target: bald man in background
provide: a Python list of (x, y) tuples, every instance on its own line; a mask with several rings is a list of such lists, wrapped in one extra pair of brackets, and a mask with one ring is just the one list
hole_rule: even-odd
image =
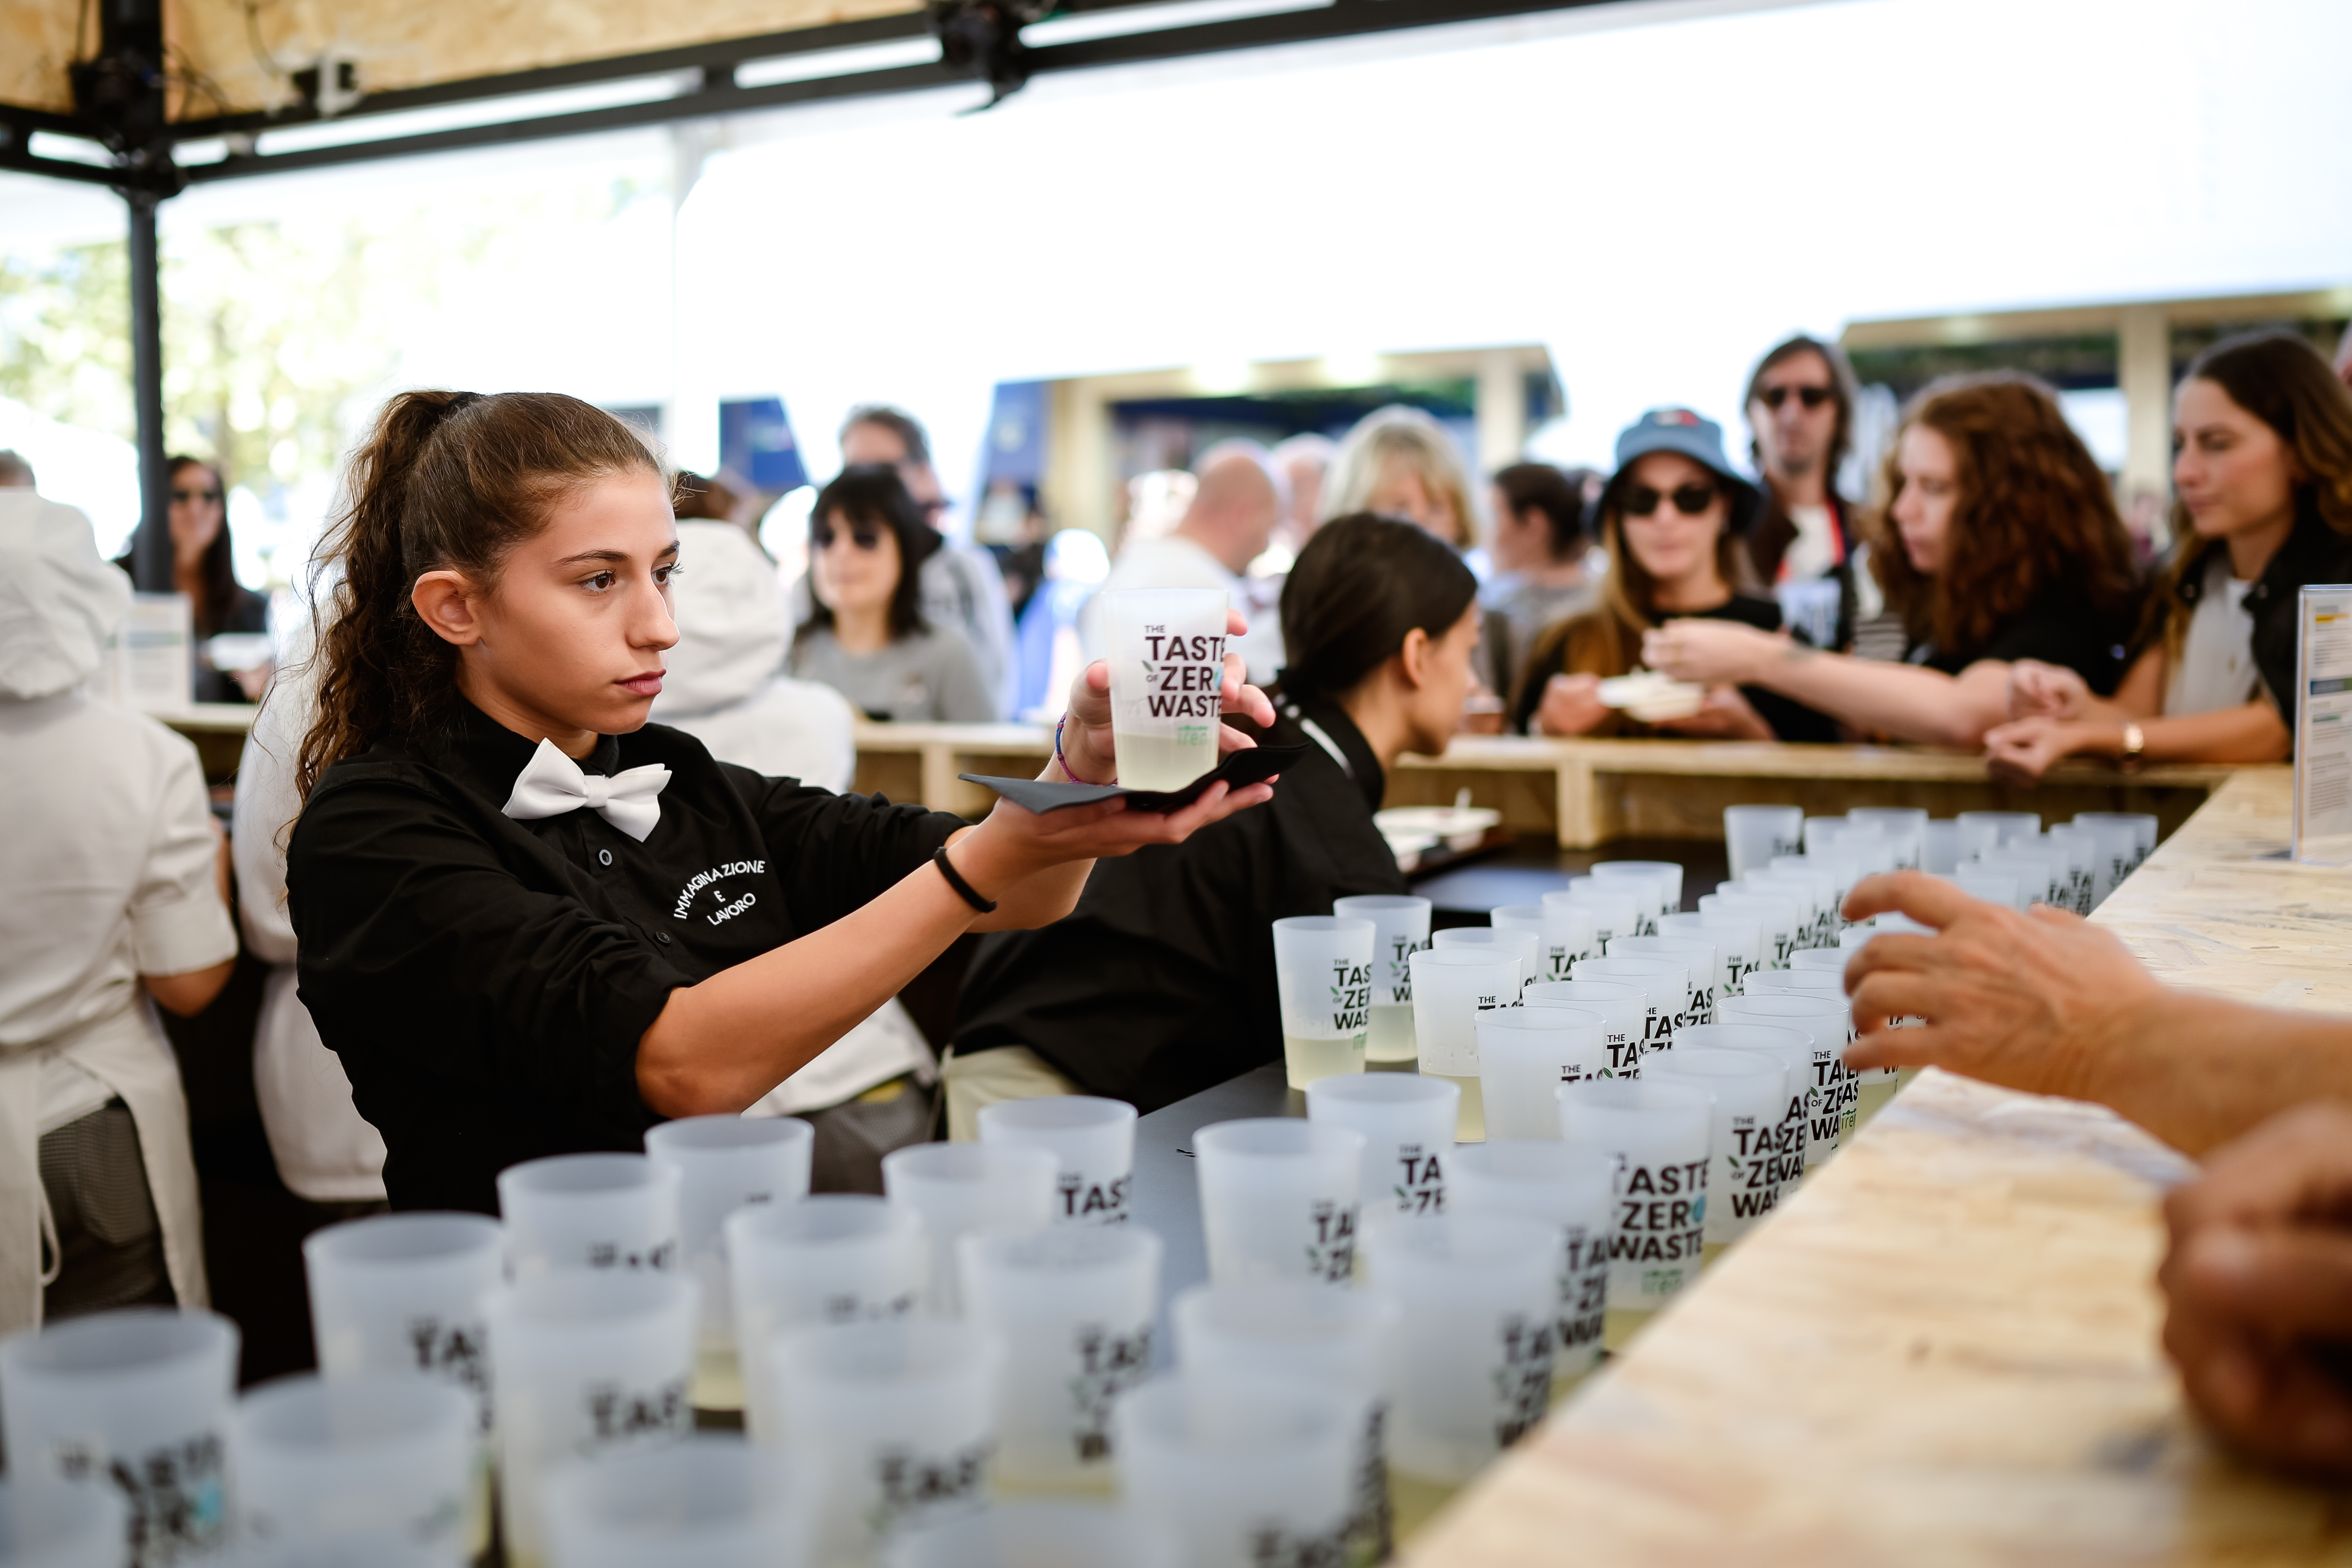
[[(1167, 536), (1155, 540), (1131, 539), (1122, 549), (1099, 593), (1147, 588), (1212, 588), (1224, 590), (1251, 627), (1235, 646), (1247, 663), (1252, 683), (1269, 683), (1284, 661), (1277, 605), (1264, 584), (1244, 575), (1250, 563), (1264, 552), (1285, 510), (1284, 483), (1263, 446), (1235, 439), (1212, 446), (1194, 466), (1198, 487), (1182, 520)], [(1097, 603), (1091, 600), (1081, 615), (1081, 634), (1089, 658), (1102, 657)]]

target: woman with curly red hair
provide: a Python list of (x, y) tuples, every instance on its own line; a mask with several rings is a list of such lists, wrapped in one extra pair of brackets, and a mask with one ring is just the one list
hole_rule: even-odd
[(1904, 662), (1867, 660), (1817, 650), (1788, 637), (1721, 622), (1672, 621), (1646, 635), (1643, 658), (1651, 667), (1685, 680), (1762, 687), (1835, 716), (1854, 728), (1907, 741), (1973, 748), (2008, 717), (2010, 667), (2027, 658), (2074, 671), (2092, 693), (2112, 694), (2122, 676), (2139, 596), (2133, 551), (2106, 479), (2042, 383), (2023, 375), (2001, 374), (1942, 379), (1923, 390), (1906, 409), (1885, 469), (1888, 500), (1870, 562), (1890, 606), (1902, 616), (1908, 643)]

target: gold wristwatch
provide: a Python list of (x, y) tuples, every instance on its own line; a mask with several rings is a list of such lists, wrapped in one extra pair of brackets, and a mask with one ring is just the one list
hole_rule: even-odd
[(2144, 732), (2138, 722), (2126, 721), (2124, 724), (2120, 764), (2125, 771), (2136, 770), (2144, 760), (2145, 740)]

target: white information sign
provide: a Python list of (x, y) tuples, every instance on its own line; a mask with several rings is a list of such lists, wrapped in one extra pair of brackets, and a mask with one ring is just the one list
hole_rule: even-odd
[(2330, 865), (2352, 864), (2352, 585), (2305, 585), (2299, 592), (2294, 752), (2294, 787), (2292, 855), (2296, 860)]

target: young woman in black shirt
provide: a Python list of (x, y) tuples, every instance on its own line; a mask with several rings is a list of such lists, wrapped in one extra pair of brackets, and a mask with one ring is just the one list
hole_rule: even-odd
[(1412, 523), (1360, 513), (1323, 524), (1287, 574), (1280, 606), (1287, 663), (1274, 694), (1280, 712), (1266, 743), (1305, 744), (1270, 805), (1213, 826), (1179, 846), (1151, 847), (1098, 868), (1071, 915), (1048, 927), (987, 939), (964, 985), (948, 1082), (950, 1135), (968, 1135), (972, 1116), (986, 1100), (1079, 1091), (1126, 1099), (1147, 1112), (1283, 1056), (1271, 927), (1278, 917), (1328, 914), (1336, 897), (1406, 891), (1405, 881), (1374, 821), (1388, 769), (1403, 751), (1440, 754), (1460, 723), (1479, 632), (1475, 579), (1447, 544)]
[[(629, 427), (589, 405), (559, 395), (414, 393), (394, 397), (355, 461), (329, 558), (337, 581), (320, 646), (319, 721), (302, 744), (298, 771), (304, 804), (289, 842), (288, 883), (302, 999), (352, 1079), (357, 1107), (384, 1135), (392, 1204), (494, 1211), (497, 1171), (541, 1154), (639, 1147), (644, 1129), (664, 1117), (741, 1110), (846, 1032), (966, 931), (1043, 924), (1069, 910), (1097, 858), (1182, 840), (1199, 827), (1271, 797), (1267, 787), (1212, 785), (1190, 808), (1160, 817), (1108, 802), (1036, 816), (1003, 802), (982, 825), (718, 764), (692, 736), (645, 721), (676, 634), (666, 589), (677, 560), (667, 484)], [(1106, 672), (1096, 664), (1076, 683), (1052, 779), (1114, 776)], [(1273, 710), (1229, 659), (1224, 708), (1269, 723)], [(1227, 730), (1225, 750), (1255, 743)]]
[(1930, 384), (1906, 407), (1885, 465), (1886, 521), (1869, 559), (1890, 607), (1903, 615), (1909, 647), (1903, 663), (1850, 658), (1742, 627), (1676, 619), (1648, 634), (1643, 651), (1652, 668), (1684, 679), (1768, 688), (1865, 731), (1904, 740), (1975, 749), (2007, 716), (2011, 664), (2028, 658), (2074, 670), (2096, 695), (2116, 690), (2139, 598), (2134, 553), (2106, 479), (2044, 385), (2032, 377), (2005, 373), (1949, 378)]

